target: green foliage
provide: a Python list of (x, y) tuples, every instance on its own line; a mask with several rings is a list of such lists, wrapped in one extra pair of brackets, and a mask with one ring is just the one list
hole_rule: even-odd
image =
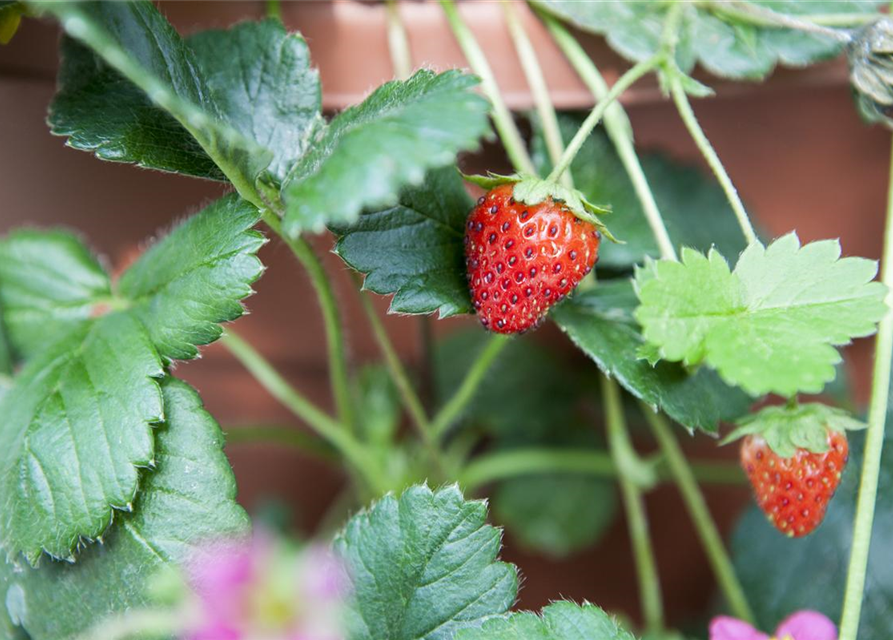
[[(163, 361), (195, 357), (196, 347), (218, 338), (221, 331), (218, 323), (234, 319), (242, 313), (241, 301), (263, 269), (255, 254), (264, 239), (250, 228), (258, 221), (258, 211), (233, 195), (219, 200), (179, 226), (149, 250), (122, 277), (115, 293), (97, 262), (75, 238), (58, 232), (27, 232), (14, 234), (0, 244), (3, 259), (0, 287), (7, 322), (19, 327), (28, 317), (48, 327), (45, 343), (24, 329), (15, 334), (13, 345), (30, 358), (0, 402), (0, 414), (5, 416), (0, 442), (0, 543), (12, 557), (22, 552), (34, 563), (43, 550), (56, 557), (69, 558), (80, 540), (100, 537), (112, 520), (113, 508), (130, 509), (140, 482), (138, 468), (156, 464), (151, 425), (165, 416), (157, 381), (163, 374)], [(39, 275), (29, 283), (28, 273)]]
[(616, 378), (617, 382), (634, 396), (663, 411), (674, 420), (689, 428), (697, 428), (709, 433), (717, 432), (719, 421), (733, 420), (746, 412), (750, 404), (749, 398), (743, 393), (724, 384), (713, 372), (704, 369), (690, 373), (678, 364), (662, 362), (653, 367), (637, 357), (644, 341), (633, 316), (637, 302), (632, 286), (628, 280), (600, 281), (594, 290), (581, 293), (559, 305), (552, 312), (551, 317), (581, 350), (594, 360), (605, 373)]
[(398, 497), (387, 495), (369, 509), (353, 517), (335, 543), (336, 552), (342, 557), (353, 580), (354, 602), (348, 619), (349, 635), (353, 640), (449, 640), (460, 629), (477, 626), (486, 618), (506, 612), (515, 600), (519, 583), (514, 566), (496, 561), (501, 543), (500, 531), (485, 524), (487, 506), (482, 502), (465, 500), (455, 486), (432, 491), (424, 486), (413, 486)]
[[(650, 153), (641, 156), (642, 166), (671, 238), (677, 247), (684, 245), (706, 251), (714, 246), (725, 255), (738, 255), (746, 246), (724, 193), (715, 181), (694, 167), (679, 164), (660, 154)], [(604, 133), (596, 131), (584, 144), (570, 168), (577, 188), (591, 201), (611, 203), (613, 212), (610, 217), (611, 229), (623, 243), (605, 243), (600, 244), (598, 268), (623, 270), (642, 262), (646, 256), (659, 257), (659, 250), (631, 181), (611, 142)], [(533, 118), (533, 160), (539, 172), (545, 174), (551, 171), (543, 130), (538, 118)], [(583, 121), (583, 116), (561, 114), (559, 121), (564, 141), (570, 139)]]
[(393, 313), (439, 313), (441, 318), (472, 311), (465, 272), (464, 245), (465, 220), (473, 205), (456, 170), (449, 166), (429, 172), (422, 187), (405, 187), (396, 206), (364, 213), (353, 225), (332, 227), (339, 237), (335, 251), (349, 266), (365, 274), (364, 289), (383, 295), (394, 294), (390, 309)]
[(578, 605), (572, 602), (560, 601), (545, 607), (540, 615), (530, 612), (519, 612), (493, 618), (484, 622), (480, 628), (461, 632), (457, 635), (457, 640), (635, 640), (633, 635), (619, 626), (617, 622), (597, 606), (590, 604)]
[(143, 487), (131, 514), (118, 514), (102, 545), (94, 545), (80, 553), (76, 563), (46, 560), (37, 568), (11, 565), (0, 559), (0, 601), (7, 605), (0, 608), (0, 631), (12, 627), (6, 614), (11, 614), (33, 640), (71, 640), (107, 615), (141, 607), (149, 603), (152, 580), (161, 568), (180, 565), (190, 557), (196, 547), (211, 539), (246, 533), (249, 523), (246, 515), (235, 501), (235, 481), (223, 451), (223, 436), (213, 418), (205, 412), (195, 391), (181, 381), (168, 377), (161, 383), (167, 420), (157, 428), (157, 470), (143, 473)]
[[(833, 38), (788, 29), (756, 24), (722, 8), (717, 4), (696, 5), (692, 3), (685, 6), (678, 33), (676, 60), (682, 70), (688, 72), (698, 63), (715, 75), (735, 79), (762, 80), (778, 65), (801, 67), (837, 56), (843, 46)], [(673, 3), (626, 0), (611, 2), (581, 2), (573, 0), (530, 0), (536, 5), (584, 30), (603, 35), (614, 50), (632, 61), (643, 61), (658, 52), (667, 11)], [(796, 0), (752, 0), (753, 4), (763, 6), (788, 15), (851, 13), (876, 13), (883, 0), (828, 0), (818, 4)]]
[(756, 396), (771, 392), (790, 397), (798, 392), (817, 393), (833, 378), (840, 355), (835, 347), (873, 333), (887, 309), (884, 299), (886, 287), (871, 281), (877, 272), (876, 262), (860, 258), (840, 258), (840, 244), (835, 240), (814, 242), (801, 247), (796, 234), (788, 234), (765, 247), (757, 241), (746, 249), (732, 273), (724, 258), (713, 249), (706, 256), (688, 248), (682, 251), (682, 262), (651, 262), (637, 272), (636, 282), (641, 305), (635, 315), (643, 327), (643, 335), (663, 359), (694, 365), (705, 362), (717, 370), (726, 381)]
[(389, 447), (397, 433), (402, 415), (401, 399), (385, 365), (370, 365), (363, 368), (359, 373), (355, 381), (355, 396), (357, 400), (357, 415), (362, 416), (361, 425), (364, 438), (369, 444), (387, 449), (387, 453), (391, 453)]
[(784, 458), (792, 458), (798, 449), (805, 449), (815, 453), (823, 453), (829, 450), (827, 436), (828, 430), (840, 432), (865, 429), (867, 425), (855, 419), (845, 411), (819, 403), (811, 403), (794, 406), (769, 406), (738, 421), (739, 427), (723, 440), (723, 444), (733, 441), (750, 434), (758, 434), (765, 439), (769, 447), (778, 455)]
[(363, 102), (339, 114), (317, 138), (308, 152), (297, 163), (285, 181), (283, 195), (287, 210), (284, 221), (285, 231), (294, 238), (304, 231), (320, 232), (327, 224), (343, 225), (353, 223), (363, 209), (395, 206), (401, 189), (406, 185), (421, 186), (427, 170), (452, 164), (458, 151), (476, 148), (480, 137), (488, 131), (488, 102), (470, 90), (477, 84), (477, 79), (454, 70), (439, 74), (421, 69), (406, 81), (393, 81), (379, 87)]

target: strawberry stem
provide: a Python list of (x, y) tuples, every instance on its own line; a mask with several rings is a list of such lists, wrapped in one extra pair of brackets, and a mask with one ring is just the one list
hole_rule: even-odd
[(389, 51), (396, 78), (402, 80), (408, 79), (412, 72), (411, 54), (406, 30), (401, 18), (396, 0), (386, 0), (387, 24)]
[[(875, 355), (862, 474), (854, 523), (853, 538), (840, 627), (840, 640), (856, 640), (858, 631), (864, 592), (877, 495), (882, 451), (884, 443), (891, 370), (891, 352), (893, 348), (893, 315), (889, 310), (880, 324), (875, 343)], [(890, 182), (888, 194), (885, 237), (882, 261), (881, 281), (888, 287), (887, 306), (893, 305), (893, 156), (891, 156)]]
[(614, 380), (606, 376), (602, 381), (602, 392), (605, 409), (605, 416), (609, 447), (616, 466), (619, 472), (618, 478), (629, 528), (630, 537), (633, 548), (646, 631), (650, 634), (659, 634), (664, 626), (661, 589), (657, 569), (641, 487), (624, 470), (624, 457), (635, 454), (629, 439), (618, 386)]
[(665, 457), (667, 465), (676, 482), (723, 593), (733, 614), (737, 617), (750, 623), (754, 623), (754, 617), (743, 590), (714, 521), (711, 516), (702, 492), (680, 446), (673, 435), (672, 428), (662, 416), (643, 404), (641, 409), (653, 432)]

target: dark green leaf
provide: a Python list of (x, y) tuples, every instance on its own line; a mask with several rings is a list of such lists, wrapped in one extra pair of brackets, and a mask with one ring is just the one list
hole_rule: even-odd
[(362, 103), (343, 112), (333, 120), (289, 174), (283, 194), (287, 209), (284, 225), (288, 234), (294, 237), (305, 231), (319, 232), (328, 224), (341, 225), (353, 223), (362, 210), (395, 205), (403, 186), (423, 184), (427, 170), (452, 164), (458, 151), (477, 148), (480, 137), (488, 130), (488, 102), (470, 90), (477, 84), (477, 79), (454, 70), (439, 74), (422, 69), (406, 81), (392, 81), (378, 88)]
[(450, 166), (429, 172), (423, 186), (404, 188), (398, 205), (384, 210), (364, 213), (354, 225), (332, 228), (340, 238), (334, 250), (350, 267), (367, 274), (363, 288), (379, 294), (394, 294), (390, 311), (396, 313), (431, 313), (438, 311), (441, 318), (472, 311), (465, 271), (463, 238), (466, 218), (473, 205), (456, 170)]
[(154, 575), (163, 567), (179, 565), (189, 559), (197, 546), (216, 538), (244, 534), (249, 524), (246, 514), (235, 502), (235, 480), (222, 450), (223, 437), (215, 421), (202, 407), (199, 397), (187, 384), (167, 377), (162, 385), (167, 419), (157, 432), (157, 471), (144, 472), (143, 487), (133, 513), (120, 515), (105, 536), (103, 545), (94, 545), (80, 554), (75, 564), (47, 560), (36, 569), (26, 566), (13, 567), (0, 560), (0, 599), (7, 607), (0, 607), (0, 630), (10, 627), (7, 612), (20, 622), (33, 640), (70, 640), (109, 614), (122, 612), (148, 604), (150, 599), (149, 589)]
[[(199, 158), (177, 128), (149, 109), (129, 87), (121, 87), (122, 82), (130, 81), (146, 94), (153, 103), (171, 115), (198, 143), (203, 151), (237, 187), (252, 187), (257, 176), (270, 163), (271, 153), (245, 137), (227, 123), (210, 89), (199, 74), (199, 67), (191, 50), (151, 2), (56, 2), (34, 1), (32, 5), (57, 17), (66, 33), (92, 49), (98, 57), (90, 61), (83, 50), (68, 48), (66, 53), (75, 56), (61, 75), (63, 100), (51, 108), (50, 121), (55, 133), (71, 136), (71, 145), (97, 152), (103, 158), (138, 162), (148, 166), (157, 162), (161, 169), (182, 171), (214, 178), (214, 170)], [(159, 150), (158, 145), (175, 148)], [(111, 125), (111, 131), (106, 129), (107, 120)]]
[(259, 212), (252, 205), (232, 194), (216, 201), (178, 226), (166, 237), (146, 251), (135, 264), (128, 269), (120, 280), (118, 294), (129, 302), (133, 314), (142, 321), (160, 355), (167, 359), (191, 359), (197, 355), (196, 346), (209, 344), (223, 333), (219, 323), (237, 319), (245, 311), (240, 301), (252, 293), (251, 286), (263, 273), (263, 266), (256, 254), (264, 242), (263, 236), (251, 228), (259, 221)]
[[(646, 154), (641, 157), (643, 168), (671, 238), (677, 248), (684, 245), (706, 251), (713, 245), (726, 255), (738, 255), (746, 245), (724, 193), (715, 181), (694, 167), (679, 164), (660, 154)], [(642, 262), (645, 256), (660, 257), (658, 248), (630, 179), (607, 136), (597, 132), (587, 139), (570, 168), (576, 185), (590, 201), (607, 203), (612, 206), (612, 214), (607, 218), (613, 232), (625, 244), (601, 243), (598, 268), (625, 269)], [(552, 170), (538, 118), (534, 120), (533, 155), (538, 171), (545, 174)], [(560, 121), (563, 138), (569, 141), (582, 122), (582, 116), (562, 114)]]
[(245, 136), (273, 152), (273, 160), (268, 169), (280, 182), (294, 163), (308, 148), (312, 134), (321, 123), (321, 92), (317, 70), (310, 68), (310, 52), (304, 39), (298, 34), (288, 34), (279, 20), (269, 19), (260, 22), (244, 22), (229, 29), (200, 32), (187, 39), (187, 43), (194, 53), (207, 84), (215, 96), (217, 105), (227, 123)]
[(111, 302), (110, 281), (102, 266), (78, 238), (64, 231), (49, 231), (19, 230), (0, 241), (0, 303), (11, 349), (16, 358), (26, 359), (45, 348), (96, 314), (101, 305)]
[[(723, 11), (721, 7), (700, 6), (693, 3), (686, 6), (680, 23), (677, 62), (684, 71), (689, 71), (698, 63), (715, 75), (728, 78), (759, 80), (765, 78), (777, 64), (801, 67), (839, 55), (843, 46), (835, 38), (771, 26), (756, 25)], [(667, 10), (673, 3), (630, 0), (610, 2), (581, 2), (574, 0), (530, 0), (536, 5), (582, 29), (605, 36), (609, 45), (620, 54), (633, 61), (645, 60), (658, 52)], [(754, 4), (792, 15), (816, 13), (826, 14), (847, 13), (875, 13), (885, 3), (881, 0), (823, 0), (819, 2), (803, 2), (799, 0), (751, 0)]]
[(455, 486), (432, 491), (424, 486), (415, 486), (405, 491), (399, 499), (388, 494), (367, 511), (353, 517), (335, 543), (336, 552), (343, 558), (354, 581), (354, 603), (348, 621), (351, 640), (450, 640), (459, 629), (478, 626), (486, 618), (506, 612), (514, 602), (517, 594), (518, 578), (514, 566), (496, 561), (501, 543), (499, 530), (485, 524), (487, 508), (483, 502), (465, 500)]
[(644, 340), (632, 315), (639, 302), (628, 280), (600, 281), (596, 288), (578, 295), (557, 306), (552, 312), (551, 317), (581, 350), (594, 360), (604, 372), (616, 378), (619, 384), (632, 394), (666, 413), (674, 420), (689, 428), (697, 428), (709, 433), (716, 433), (719, 421), (735, 419), (747, 411), (751, 401), (745, 394), (724, 384), (715, 373), (704, 368), (690, 374), (680, 364), (663, 362), (653, 366), (637, 357)]
[(635, 640), (634, 636), (619, 626), (615, 620), (598, 607), (588, 603), (581, 606), (571, 602), (563, 601), (554, 603), (544, 608), (541, 615), (530, 612), (513, 613), (486, 621), (480, 628), (460, 632), (455, 640)]

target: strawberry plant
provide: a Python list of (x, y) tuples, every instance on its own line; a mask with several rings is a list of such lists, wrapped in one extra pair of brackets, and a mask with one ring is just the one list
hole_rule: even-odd
[[(893, 450), (885, 446), (893, 336), (893, 197), (888, 208), (881, 276), (876, 261), (844, 254), (837, 239), (802, 242), (795, 231), (773, 238), (760, 234), (690, 103), (713, 96), (712, 79), (763, 81), (776, 66), (800, 67), (846, 55), (855, 106), (868, 122), (893, 127), (892, 23), (878, 0), (811, 2), (744, 0), (586, 2), (529, 0), (527, 6), (594, 96), (589, 114), (557, 113), (518, 1), (500, 6), (536, 107), (533, 113), (510, 113), (485, 55), (454, 0), (435, 3), (471, 69), (415, 70), (397, 1), (386, 3), (395, 76), (337, 115), (325, 114), (312, 45), (286, 28), (273, 1), (267, 18), (182, 36), (151, 2), (0, 2), (0, 44), (12, 40), (24, 20), (56, 21), (62, 30), (58, 81), (46, 122), (67, 145), (105, 160), (217, 182), (225, 193), (160, 234), (128, 265), (109, 267), (78, 234), (60, 229), (13, 228), (0, 240), (0, 634), (8, 640), (155, 638), (194, 640), (462, 640), (524, 638), (556, 640), (765, 640), (768, 628), (781, 640), (886, 640), (893, 636), (890, 543)], [(221, 428), (176, 369), (218, 340), (304, 428), (242, 430), (240, 441), (272, 441), (318, 454), (344, 470), (348, 488), (311, 541), (283, 541), (240, 507)], [(239, 332), (238, 323), (264, 270), (267, 241), (293, 254), (313, 286), (324, 327), (332, 411), (292, 384)], [(556, 601), (536, 613), (516, 607), (522, 574), (502, 557), (503, 526), (520, 547), (558, 560), (598, 543), (621, 510), (627, 524), (642, 616), (632, 620), (588, 602)], [(675, 485), (721, 594), (715, 607), (676, 631), (666, 617), (657, 556), (643, 496), (662, 485)], [(654, 76), (713, 175), (638, 148), (620, 97), (647, 76)], [(369, 299), (388, 296), (392, 313), (410, 316), (471, 316), (464, 329), (437, 340), (424, 368), (404, 364)], [(361, 366), (347, 350), (340, 299), (317, 251), (329, 247), (351, 271), (382, 361)], [(751, 482), (754, 504), (726, 545), (706, 503), (701, 485)], [(875, 335), (870, 401), (865, 415), (844, 392), (841, 347)], [(595, 32), (630, 64), (609, 86), (573, 32)], [(740, 466), (690, 458), (682, 444), (695, 438), (709, 446), (739, 446)], [(484, 139), (498, 139), (513, 170), (469, 173)], [(567, 349), (547, 348), (534, 329), (553, 323)]]

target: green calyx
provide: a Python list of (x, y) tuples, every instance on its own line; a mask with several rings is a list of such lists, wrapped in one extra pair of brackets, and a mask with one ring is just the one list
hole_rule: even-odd
[(584, 221), (595, 225), (602, 234), (613, 242), (622, 244), (608, 229), (598, 216), (611, 213), (611, 207), (590, 203), (580, 191), (563, 186), (559, 183), (524, 174), (501, 175), (488, 172), (487, 175), (462, 175), (465, 180), (483, 188), (489, 190), (501, 185), (514, 184), (513, 195), (515, 200), (531, 206), (539, 204), (550, 198), (554, 201), (562, 203), (574, 215)]
[(754, 414), (749, 415), (737, 421), (738, 427), (720, 442), (724, 445), (748, 435), (759, 435), (764, 438), (772, 451), (783, 458), (793, 457), (799, 448), (815, 453), (823, 453), (829, 450), (827, 436), (829, 430), (840, 432), (866, 429), (866, 424), (854, 418), (844, 410), (818, 403), (810, 403), (801, 405), (794, 404), (766, 407)]

